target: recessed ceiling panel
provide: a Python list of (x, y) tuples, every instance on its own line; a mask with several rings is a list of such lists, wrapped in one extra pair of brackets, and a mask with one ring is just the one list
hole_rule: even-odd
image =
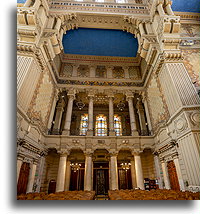
[(193, 12), (200, 13), (200, 1), (198, 0), (172, 0), (173, 3), (172, 6), (173, 11), (186, 12)]
[(120, 30), (93, 29), (85, 28), (78, 28), (80, 29), (67, 31), (63, 38), (64, 53), (67, 54), (91, 55), (102, 56), (107, 56), (128, 57), (136, 57), (138, 48), (138, 43), (136, 38), (134, 38), (134, 35)]

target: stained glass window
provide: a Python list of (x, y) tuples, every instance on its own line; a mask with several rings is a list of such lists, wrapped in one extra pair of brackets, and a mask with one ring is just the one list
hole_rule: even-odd
[(105, 116), (101, 114), (102, 115), (97, 115), (96, 118), (96, 122), (95, 135), (98, 136), (107, 136), (107, 123), (106, 116)]
[(86, 135), (88, 128), (88, 114), (84, 114), (82, 115), (81, 115), (80, 130), (80, 135)]
[(117, 136), (121, 136), (122, 134), (122, 128), (121, 121), (121, 117), (117, 115), (114, 115), (114, 128), (116, 135)]

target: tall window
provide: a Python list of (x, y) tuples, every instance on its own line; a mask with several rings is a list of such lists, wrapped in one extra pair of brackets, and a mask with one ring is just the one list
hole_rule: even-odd
[(88, 114), (83, 114), (85, 115), (81, 115), (80, 130), (80, 135), (86, 135), (88, 128)]
[(96, 126), (95, 133), (96, 131), (95, 135), (98, 136), (107, 136), (107, 126), (106, 115), (105, 117), (102, 113), (101, 115), (97, 115), (96, 118)]
[(117, 136), (121, 136), (122, 134), (122, 128), (121, 121), (121, 117), (117, 115), (114, 115), (114, 128), (116, 135)]

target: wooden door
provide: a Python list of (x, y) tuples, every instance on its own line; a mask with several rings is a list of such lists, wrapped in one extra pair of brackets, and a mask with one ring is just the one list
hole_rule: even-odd
[(108, 169), (94, 169), (94, 189), (97, 195), (104, 195), (108, 193), (109, 185), (109, 180)]
[(174, 162), (173, 161), (169, 161), (167, 164), (169, 177), (171, 189), (174, 190), (180, 191), (180, 187), (179, 185), (178, 178)]
[(48, 192), (48, 194), (53, 193), (55, 193), (56, 189), (56, 181), (55, 180), (51, 180), (49, 183)]
[(84, 169), (80, 169), (76, 171), (71, 170), (70, 186), (70, 189), (71, 191), (76, 190), (84, 190)]
[(119, 182), (119, 189), (132, 189), (132, 186), (131, 173), (130, 169), (126, 171), (124, 169), (120, 169), (118, 170)]
[(18, 181), (17, 188), (17, 195), (25, 193), (23, 194), (27, 193), (26, 192), (28, 181), (30, 166), (30, 164), (28, 163), (23, 162), (22, 166), (21, 167)]

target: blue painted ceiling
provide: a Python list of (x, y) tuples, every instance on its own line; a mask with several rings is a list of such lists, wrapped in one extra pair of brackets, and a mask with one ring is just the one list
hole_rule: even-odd
[(25, 0), (17, 0), (17, 3), (25, 3), (27, 1)]
[(188, 12), (193, 12), (200, 13), (200, 0), (172, 0), (173, 4), (172, 5), (172, 9), (173, 11)]
[(69, 54), (91, 55), (102, 56), (109, 56), (130, 57), (136, 57), (138, 48), (138, 44), (137, 40), (132, 34), (118, 30), (95, 29), (84, 28), (80, 28), (76, 30), (71, 30), (66, 33), (63, 38), (64, 53)]

